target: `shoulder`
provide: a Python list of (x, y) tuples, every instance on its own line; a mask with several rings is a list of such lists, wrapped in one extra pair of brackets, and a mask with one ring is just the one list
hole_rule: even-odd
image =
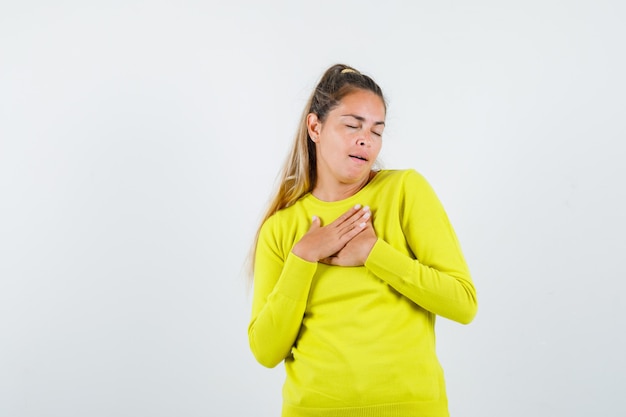
[(274, 233), (278, 229), (280, 229), (281, 225), (284, 224), (284, 214), (286, 209), (281, 209), (273, 214), (265, 220), (261, 227), (261, 233)]
[(309, 194), (307, 194), (288, 207), (283, 208), (279, 210), (266, 219), (261, 228), (262, 233), (276, 233), (288, 228), (300, 217), (303, 210), (303, 200)]
[(383, 170), (376, 175), (381, 175), (380, 181), (377, 186), (377, 192), (385, 196), (389, 199), (399, 199), (405, 207), (417, 207), (438, 206), (439, 200), (434, 190), (424, 175), (414, 169), (402, 169), (400, 170)]
[(429, 183), (423, 175), (414, 169), (398, 169), (394, 170), (380, 170), (376, 177), (380, 177), (376, 180), (380, 187), (386, 187), (392, 184), (403, 186), (407, 186), (408, 188), (423, 187), (431, 188), (430, 187)]

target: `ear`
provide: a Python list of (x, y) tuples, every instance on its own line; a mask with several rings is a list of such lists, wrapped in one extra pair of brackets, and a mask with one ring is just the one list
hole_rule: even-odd
[(317, 142), (318, 140), (321, 129), (321, 123), (317, 115), (313, 113), (308, 113), (306, 121), (307, 125), (308, 133), (313, 142)]

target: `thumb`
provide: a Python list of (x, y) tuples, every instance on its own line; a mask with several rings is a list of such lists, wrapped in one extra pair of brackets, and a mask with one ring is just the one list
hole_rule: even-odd
[(313, 217), (312, 215), (312, 221), (311, 225), (310, 230), (316, 229), (321, 227), (321, 222), (319, 218), (319, 217), (314, 215)]

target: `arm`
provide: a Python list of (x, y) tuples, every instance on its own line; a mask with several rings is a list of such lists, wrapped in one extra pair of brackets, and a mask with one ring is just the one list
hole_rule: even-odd
[(305, 311), (310, 288), (319, 260), (330, 256), (338, 251), (352, 239), (366, 229), (370, 215), (369, 209), (355, 206), (327, 226), (322, 227), (319, 218), (314, 217), (309, 230), (285, 255), (285, 245), (280, 242), (280, 219), (276, 216), (267, 220), (261, 229), (256, 249), (254, 279), (254, 291), (251, 321), (248, 330), (250, 346), (253, 353), (259, 362), (268, 367), (274, 367), (289, 355), (292, 347), (296, 340)]
[(402, 228), (407, 242), (415, 258), (404, 254), (380, 238), (375, 243), (365, 262), (365, 266), (399, 292), (423, 308), (433, 313), (464, 324), (472, 322), (477, 310), (476, 292), (470, 274), (455, 233), (439, 200), (427, 181), (413, 170), (405, 178), (403, 210), (401, 214)]
[(254, 291), (252, 307), (252, 316), (248, 329), (250, 347), (258, 362), (267, 367), (274, 367), (289, 355), (298, 334), (306, 306), (308, 294), (312, 279), (317, 268), (317, 263), (308, 262), (289, 252), (284, 260), (272, 230), (272, 219), (263, 225), (257, 246), (255, 259), (254, 278)]

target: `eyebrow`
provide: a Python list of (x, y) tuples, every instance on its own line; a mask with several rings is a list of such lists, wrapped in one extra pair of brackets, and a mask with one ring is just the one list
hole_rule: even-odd
[[(358, 115), (352, 114), (344, 114), (340, 116), (342, 117), (346, 116), (351, 117), (356, 119), (359, 121), (364, 122), (367, 120), (363, 117)], [(373, 124), (377, 125), (385, 125), (385, 122), (383, 121), (378, 121)]]

